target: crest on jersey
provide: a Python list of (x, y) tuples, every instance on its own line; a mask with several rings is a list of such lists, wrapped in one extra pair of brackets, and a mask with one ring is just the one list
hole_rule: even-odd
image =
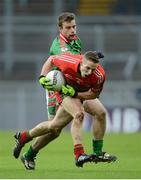
[(61, 51), (64, 52), (68, 51), (68, 48), (64, 47), (63, 48), (62, 46)]

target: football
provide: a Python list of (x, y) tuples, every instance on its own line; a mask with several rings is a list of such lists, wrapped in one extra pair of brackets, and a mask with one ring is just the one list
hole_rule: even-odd
[(53, 91), (60, 91), (62, 87), (62, 85), (65, 85), (65, 80), (64, 76), (62, 72), (58, 70), (53, 70), (49, 72), (46, 76), (49, 80), (50, 79), (51, 84), (53, 84)]

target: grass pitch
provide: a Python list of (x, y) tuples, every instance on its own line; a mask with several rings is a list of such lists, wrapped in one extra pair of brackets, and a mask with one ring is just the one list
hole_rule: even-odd
[[(57, 139), (50, 144), (39, 153), (36, 162), (36, 171), (27, 171), (22, 164), (19, 159), (15, 159), (12, 155), (12, 151), (14, 144), (13, 132), (0, 132), (0, 140), (1, 144), (0, 149), (0, 178), (5, 179), (5, 178), (9, 179), (13, 178), (14, 179), (27, 179), (25, 178), (32, 179), (141, 179), (141, 154), (141, 133), (131, 134), (108, 134), (105, 136), (104, 147), (103, 149), (112, 154), (112, 153), (118, 156), (118, 161), (114, 163), (101, 163), (97, 164), (91, 163), (84, 164), (84, 168), (77, 168), (74, 164), (73, 148), (71, 139), (70, 132), (63, 132), (58, 139)], [(92, 153), (91, 142), (91, 133), (84, 133), (84, 141), (85, 149), (87, 153)], [(22, 154), (29, 146), (29, 142), (23, 149)]]

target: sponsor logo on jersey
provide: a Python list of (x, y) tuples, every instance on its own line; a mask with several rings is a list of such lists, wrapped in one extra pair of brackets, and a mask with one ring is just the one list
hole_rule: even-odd
[(64, 47), (63, 48), (62, 46), (61, 51), (64, 52), (68, 51), (68, 48)]

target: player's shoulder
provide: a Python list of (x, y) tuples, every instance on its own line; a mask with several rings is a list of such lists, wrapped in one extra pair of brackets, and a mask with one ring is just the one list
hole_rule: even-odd
[(62, 61), (60, 62), (67, 64), (65, 63), (70, 64), (77, 64), (81, 62), (81, 56), (80, 55), (76, 55), (69, 52), (67, 52), (65, 53), (53, 56), (53, 62), (54, 60), (57, 61)]
[(74, 59), (81, 59), (82, 57), (82, 55), (78, 54), (74, 54), (70, 52), (65, 52), (57, 56), (62, 57), (67, 57), (71, 59), (73, 58)]
[(99, 64), (95, 71), (95, 73), (94, 73), (97, 78), (100, 79), (101, 82), (105, 81), (106, 77), (105, 71), (103, 67)]
[(59, 37), (58, 36), (52, 41), (52, 45), (51, 43), (49, 54), (51, 55), (60, 54), (60, 50)]
[(51, 47), (53, 47), (58, 46), (59, 42), (59, 36), (55, 36), (57, 37), (52, 41)]
[(55, 58), (55, 55), (50, 55), (47, 60), (48, 61), (50, 61)]
[(80, 38), (77, 36), (77, 40), (76, 40), (80, 45), (82, 43)]
[(59, 41), (59, 35), (58, 35), (54, 38), (53, 43), (55, 43)]
[(105, 75), (105, 71), (103, 67), (101, 67), (103, 66), (99, 64), (96, 70), (102, 74)]

